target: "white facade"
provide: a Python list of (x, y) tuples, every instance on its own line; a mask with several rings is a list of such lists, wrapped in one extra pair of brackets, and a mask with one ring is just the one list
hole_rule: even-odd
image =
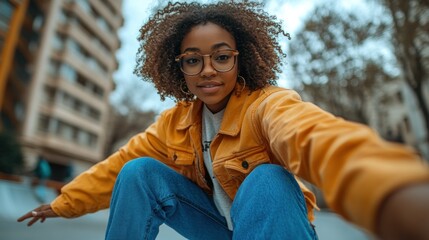
[[(369, 98), (367, 106), (370, 126), (375, 129), (384, 137), (390, 140), (402, 142), (418, 150), (425, 159), (429, 159), (429, 144), (427, 141), (427, 130), (425, 126), (423, 117), (414, 94), (407, 84), (401, 80), (397, 80), (387, 84), (375, 95)], [(424, 91), (427, 104), (429, 105), (429, 85), (427, 82), (424, 86), (425, 91)]]

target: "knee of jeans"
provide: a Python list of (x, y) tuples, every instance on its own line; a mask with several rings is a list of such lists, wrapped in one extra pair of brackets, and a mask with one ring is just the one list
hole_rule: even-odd
[(281, 166), (280, 165), (270, 164), (262, 164), (258, 166), (246, 177), (244, 183), (249, 182), (247, 183), (251, 183), (256, 181), (262, 184), (267, 183), (271, 184), (277, 181), (281, 181), (283, 185), (284, 184), (292, 184), (294, 188), (295, 187), (299, 187), (299, 186), (294, 177), (294, 175), (289, 172)]
[(274, 164), (262, 164), (258, 166), (248, 175), (248, 177), (252, 177), (260, 179), (261, 177), (263, 178), (267, 178), (265, 177), (270, 176), (275, 175), (273, 176), (279, 175), (283, 176), (284, 174), (293, 176), (292, 175), (292, 174), (285, 170), (282, 166)]
[(144, 173), (149, 173), (155, 170), (160, 163), (156, 160), (152, 158), (146, 157), (141, 157), (143, 158), (138, 158), (130, 161), (125, 164), (122, 168), (120, 172), (119, 177), (123, 177), (121, 178), (127, 177), (147, 175)]
[[(278, 206), (282, 207), (284, 200), (290, 197), (294, 198), (295, 196), (299, 196), (300, 199), (302, 195), (300, 188), (293, 175), (281, 166), (273, 164), (263, 164), (256, 167), (244, 180), (240, 186), (233, 202), (233, 207), (234, 211), (230, 212), (235, 214), (239, 211), (247, 204), (252, 204), (252, 201), (260, 201), (271, 206)], [(268, 198), (265, 196), (271, 196)], [(292, 202), (291, 200), (286, 202)]]

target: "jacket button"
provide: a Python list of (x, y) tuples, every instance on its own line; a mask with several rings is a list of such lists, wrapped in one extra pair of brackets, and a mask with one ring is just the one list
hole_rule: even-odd
[(248, 169), (249, 165), (249, 163), (245, 160), (243, 161), (242, 162), (242, 166), (244, 169)]

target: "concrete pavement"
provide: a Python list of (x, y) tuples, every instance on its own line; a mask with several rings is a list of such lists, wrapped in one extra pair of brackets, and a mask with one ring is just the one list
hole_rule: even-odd
[[(42, 224), (38, 223), (31, 227), (27, 227), (25, 223), (17, 223), (16, 219), (23, 214), (40, 204), (35, 191), (27, 182), (21, 183), (0, 180), (0, 206), (2, 206), (0, 213), (0, 240), (36, 240), (40, 239), (49, 240), (59, 239), (64, 240), (87, 239), (104, 239), (104, 233), (108, 217), (108, 211), (106, 210), (91, 214), (75, 219), (48, 219)], [(315, 224), (320, 240), (368, 240), (372, 238), (359, 229), (347, 223), (335, 214), (327, 211), (316, 212), (316, 217)], [(160, 229), (160, 233), (157, 238), (159, 240), (179, 240), (186, 239), (179, 235), (173, 230), (163, 224)], [(46, 197), (48, 201), (52, 200), (56, 195), (53, 190), (46, 191)]]

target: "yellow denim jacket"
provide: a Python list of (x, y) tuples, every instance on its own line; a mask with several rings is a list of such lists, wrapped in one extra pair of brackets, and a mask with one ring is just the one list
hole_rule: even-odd
[[(241, 183), (258, 164), (269, 163), (282, 165), (298, 177), (306, 180), (321, 188), (328, 204), (332, 209), (347, 219), (374, 232), (377, 211), (384, 198), (390, 193), (404, 185), (429, 180), (429, 169), (413, 151), (403, 146), (383, 141), (371, 130), (365, 126), (345, 121), (322, 110), (310, 103), (302, 101), (295, 91), (271, 86), (249, 93), (246, 89), (239, 95), (233, 94), (226, 108), (219, 132), (213, 141), (210, 148), (213, 161), (213, 170), (219, 182), (229, 196), (233, 199)], [(65, 217), (75, 217), (109, 207), (111, 194), (117, 174), (127, 161), (144, 156), (148, 156), (160, 160), (178, 172), (186, 176), (207, 192), (211, 191), (206, 182), (201, 143), (201, 119), (202, 103), (198, 100), (191, 103), (178, 103), (174, 108), (167, 110), (145, 131), (134, 136), (125, 146), (108, 158), (89, 169), (63, 188), (61, 193), (50, 205), (58, 215)], [(310, 220), (312, 220), (316, 197), (300, 183), (306, 200)]]

